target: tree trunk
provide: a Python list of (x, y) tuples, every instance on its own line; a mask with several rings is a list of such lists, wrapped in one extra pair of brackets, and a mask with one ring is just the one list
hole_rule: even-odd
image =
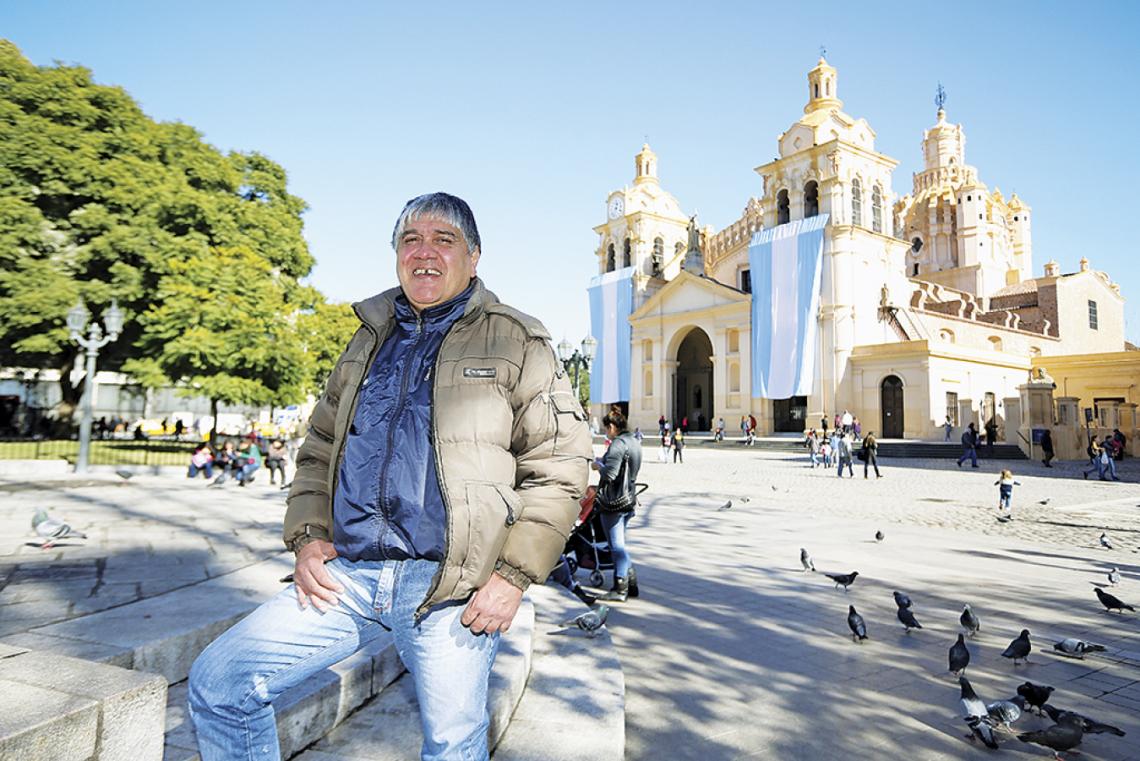
[(211, 449), (215, 448), (218, 426), (218, 399), (212, 398), (210, 401), (210, 406), (212, 421), (212, 426), (209, 435), (209, 444)]
[(72, 384), (71, 375), (75, 365), (77, 356), (69, 356), (59, 369), (60, 375), (59, 383), (61, 392), (61, 401), (57, 408), (58, 423), (66, 430), (72, 430), (74, 417), (82, 397), (84, 385), (87, 381), (86, 377), (78, 384)]

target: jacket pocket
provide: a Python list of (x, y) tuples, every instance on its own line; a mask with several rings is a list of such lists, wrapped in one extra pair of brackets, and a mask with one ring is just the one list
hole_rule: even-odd
[(491, 481), (469, 481), (465, 483), (468, 535), (462, 563), (464, 578), (474, 584), (482, 584), (492, 571), (509, 533), (509, 529), (518, 519), (521, 509), (521, 499), (510, 487)]

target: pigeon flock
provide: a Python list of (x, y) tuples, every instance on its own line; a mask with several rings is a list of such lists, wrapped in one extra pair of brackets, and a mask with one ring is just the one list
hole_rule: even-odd
[[(948, 670), (959, 679), (962, 718), (970, 729), (969, 738), (991, 749), (1000, 749), (999, 736), (1003, 733), (1016, 736), (1019, 741), (1040, 746), (1053, 752), (1055, 759), (1062, 759), (1061, 752), (1071, 751), (1081, 743), (1085, 735), (1108, 734), (1124, 737), (1123, 730), (1072, 711), (1060, 709), (1048, 703), (1056, 688), (1027, 681), (1016, 687), (1016, 694), (1007, 698), (987, 702), (978, 696), (965, 673), (971, 661), (971, 653), (965, 642), (981, 630), (980, 619), (969, 604), (965, 604), (959, 619), (961, 630), (948, 652)], [(1083, 660), (1087, 654), (1106, 651), (1104, 646), (1077, 638), (1069, 637), (1054, 643), (1051, 648), (1059, 655)], [(1033, 648), (1030, 630), (1022, 629), (1000, 655), (1016, 666), (1027, 663)], [(892, 593), (897, 610), (896, 614), (906, 633), (924, 628), (915, 616), (913, 600), (906, 592), (896, 590)], [(852, 605), (848, 605), (847, 624), (853, 641), (860, 644), (869, 639), (867, 620)], [(1027, 712), (1050, 718), (1052, 725), (1035, 731), (1017, 732), (1012, 727)], [(1134, 611), (1134, 607), (1096, 586), (1094, 592), (1106, 612)], [(856, 571), (844, 574), (823, 573), (846, 592), (860, 574)], [(800, 562), (804, 572), (816, 572), (815, 563), (805, 547), (800, 549)], [(1121, 581), (1118, 569), (1114, 567), (1108, 574), (1108, 583), (1116, 587)], [(1100, 545), (1111, 548), (1110, 540), (1102, 533)], [(882, 532), (876, 532), (876, 542), (882, 542)]]

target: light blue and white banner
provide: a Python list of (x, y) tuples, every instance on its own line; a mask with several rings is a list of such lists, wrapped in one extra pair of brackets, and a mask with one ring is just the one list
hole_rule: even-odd
[(795, 221), (754, 233), (749, 250), (752, 291), (751, 331), (752, 335), (752, 398), (780, 399), (811, 395), (814, 376), (822, 263), (823, 235), (829, 215), (822, 215)]
[(633, 300), (633, 275), (636, 267), (627, 267), (593, 277), (588, 288), (591, 318), (591, 333), (598, 341), (595, 358), (590, 369), (590, 402), (594, 404), (606, 404), (629, 400), (631, 371), (631, 326), (628, 319), (632, 312)]

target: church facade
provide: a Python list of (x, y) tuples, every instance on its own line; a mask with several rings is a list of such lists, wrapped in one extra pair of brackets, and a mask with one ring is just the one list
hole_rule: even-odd
[[(860, 417), (864, 429), (885, 438), (939, 438), (947, 416), (956, 427), (993, 420), (1011, 441), (1020, 425), (1019, 390), (1033, 366), (1055, 356), (1125, 351), (1123, 299), (1117, 286), (1083, 257), (1069, 273), (1053, 260), (1034, 278), (1030, 207), (1015, 194), (1006, 199), (996, 187), (991, 191), (965, 159), (965, 132), (939, 108), (936, 123), (922, 135), (923, 170), (913, 175), (911, 192), (900, 195), (892, 185), (898, 161), (876, 150), (874, 132), (867, 120), (846, 115), (838, 95), (838, 72), (823, 59), (808, 73), (808, 101), (803, 114), (778, 140), (778, 159), (757, 167), (759, 193), (747, 201), (740, 218), (721, 231), (700, 227), (658, 180), (658, 158), (646, 144), (636, 156), (633, 183), (606, 196), (607, 220), (596, 227), (598, 273), (633, 267), (629, 398), (600, 401), (627, 403), (631, 425), (654, 431), (659, 416), (708, 430), (722, 416), (731, 434), (745, 415), (755, 415), (761, 433), (800, 432), (845, 409)], [(811, 394), (782, 400), (751, 397), (752, 293), (767, 284), (752, 281), (748, 250), (755, 232), (826, 214), (816, 340), (801, 350), (815, 352)], [(1123, 402), (1119, 388), (1092, 391)]]

